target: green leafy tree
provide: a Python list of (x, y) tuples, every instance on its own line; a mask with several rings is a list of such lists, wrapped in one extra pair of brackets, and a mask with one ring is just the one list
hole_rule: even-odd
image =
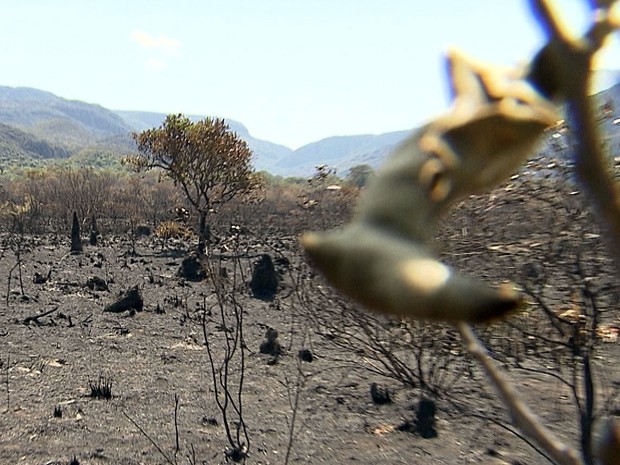
[(260, 186), (260, 176), (254, 172), (251, 162), (252, 153), (246, 142), (231, 131), (223, 119), (209, 118), (195, 122), (180, 114), (168, 116), (160, 127), (131, 134), (138, 145), (139, 154), (125, 158), (126, 163), (138, 170), (145, 170), (159, 168), (181, 188), (188, 200), (199, 216), (199, 251), (203, 253), (210, 238), (210, 229), (208, 221), (209, 212), (219, 204), (226, 202), (236, 196), (249, 193)]
[(365, 186), (374, 173), (373, 169), (370, 165), (366, 164), (358, 165), (351, 167), (346, 178), (347, 182), (357, 187), (361, 187)]

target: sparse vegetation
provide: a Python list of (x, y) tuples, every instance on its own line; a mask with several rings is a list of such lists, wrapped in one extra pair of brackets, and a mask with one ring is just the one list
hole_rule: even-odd
[(88, 384), (90, 391), (90, 397), (94, 399), (103, 399), (108, 400), (112, 399), (112, 391), (113, 381), (110, 377), (103, 375), (99, 375), (96, 380), (89, 380)]
[[(617, 464), (620, 386), (617, 256), (604, 247), (607, 236), (617, 235), (613, 221), (606, 229), (596, 224), (601, 195), (588, 168), (572, 166), (558, 140), (572, 130), (564, 124), (548, 132), (546, 150), (490, 193), (473, 194), (441, 219), (439, 241), (443, 261), (480, 279), (516, 279), (528, 297), (520, 311), (491, 326), (432, 324), (368, 313), (336, 293), (308, 264), (296, 241), (301, 230), (339, 227), (348, 220), (371, 171), (358, 165), (343, 182), (329, 166), (320, 165), (311, 179), (268, 178), (260, 197), (248, 203), (239, 196), (256, 188), (248, 150), (219, 119), (194, 123), (181, 116), (170, 117), (162, 127), (136, 135), (143, 158), (132, 159), (137, 167), (167, 169), (169, 180), (147, 173), (113, 176), (111, 172), (71, 167), (28, 170), (21, 176), (4, 177), (0, 197), (0, 272), (7, 280), (6, 298), (0, 310), (0, 374), (5, 407), (0, 414), (0, 461), (50, 463), (49, 454), (100, 462), (223, 463), (227, 461), (273, 463), (362, 463), (441, 462), (464, 464), (494, 456), (510, 463)], [(193, 207), (200, 223), (197, 235), (177, 217), (178, 209)], [(229, 170), (226, 156), (209, 157), (223, 147), (230, 147), (239, 171)], [(78, 229), (87, 222), (98, 240), (83, 243)], [(211, 236), (209, 254), (189, 255), (198, 243), (201, 249)], [(587, 185), (599, 203), (593, 207), (582, 192)], [(499, 389), (499, 401), (486, 390), (489, 380)], [(437, 194), (438, 176), (428, 177), (431, 193)], [(81, 254), (64, 253), (79, 240)], [(536, 416), (518, 398), (527, 397)], [(267, 279), (257, 278), (258, 270), (267, 271)], [(73, 381), (88, 378), (86, 387)], [(182, 273), (190, 262), (192, 273)]]
[[(352, 453), (362, 462), (378, 461), (386, 449), (401, 456), (446, 454), (446, 440), (458, 432), (465, 445), (448, 447), (452, 455), (472, 458), (491, 448), (507, 458), (513, 454), (535, 464), (541, 457), (504, 428), (511, 428), (500, 405), (484, 390), (484, 376), (468, 360), (453, 329), (379, 319), (342, 300), (306, 265), (296, 243), (296, 234), (312, 224), (340, 224), (346, 203), (322, 213), (299, 206), (297, 194), (304, 187), (275, 187), (259, 205), (232, 204), (221, 209), (212, 224), (219, 241), (213, 245), (210, 262), (218, 282), (222, 280), (225, 315), (232, 316), (232, 295), (242, 307), (246, 351), (242, 410), (251, 436), (250, 463), (265, 454), (272, 460), (295, 462), (312, 449), (317, 459), (346, 462)], [(235, 318), (222, 324), (211, 278), (196, 283), (176, 277), (182, 260), (195, 245), (196, 237), (178, 239), (177, 254), (161, 253), (161, 239), (154, 234), (135, 238), (136, 255), (126, 255), (129, 238), (120, 217), (112, 221), (103, 214), (97, 222), (106, 245), (85, 246), (82, 256), (67, 257), (69, 224), (53, 233), (62, 221), (49, 222), (50, 234), (34, 235), (25, 227), (29, 253), (22, 255), (24, 293), (34, 299), (0, 308), (0, 340), (10, 342), (10, 366), (4, 352), (3, 386), (10, 387), (10, 410), (0, 414), (0, 424), (16, 431), (26, 427), (10, 412), (26, 403), (35, 378), (50, 395), (45, 408), (28, 410), (28, 423), (49, 415), (62, 400), (64, 423), (79, 417), (81, 429), (69, 433), (78, 447), (57, 454), (84, 454), (106, 444), (102, 455), (120, 457), (110, 450), (117, 446), (124, 456), (162, 460), (162, 456), (147, 439), (133, 441), (130, 451), (118, 437), (136, 437), (137, 429), (118, 412), (107, 411), (105, 405), (79, 406), (79, 389), (66, 381), (66, 376), (87, 378), (94, 370), (112, 374), (123, 382), (121, 391), (114, 382), (110, 406), (121, 406), (173, 460), (170, 398), (175, 391), (181, 395), (179, 463), (188, 463), (185, 455), (225, 462), (223, 451), (229, 449), (223, 418), (215, 402), (201, 322), (206, 308), (207, 333), (218, 371), (224, 358), (225, 336), (232, 337)], [(557, 168), (549, 177), (535, 175), (539, 169), (529, 165), (516, 180), (503, 185), (491, 194), (473, 197), (450, 216), (440, 234), (445, 258), (460, 269), (518, 279), (559, 315), (580, 278), (557, 272), (572, 269), (570, 254), (581, 248), (587, 280), (598, 289), (597, 305), (604, 310), (602, 323), (613, 323), (614, 276), (599, 230), (595, 227), (582, 195), (569, 195), (576, 187), (559, 180), (571, 177)], [(537, 305), (481, 335), (495, 356), (527, 385), (522, 390), (541, 403), (538, 413), (574, 436), (568, 385), (527, 369), (539, 364), (552, 374), (561, 368), (570, 378), (568, 345), (547, 343), (554, 330)], [(594, 416), (617, 408), (614, 384), (620, 375), (614, 367), (618, 344), (604, 344), (596, 339), (594, 375), (604, 370), (604, 379), (596, 378), (601, 393), (607, 393)], [(254, 264), (263, 253), (271, 254), (281, 282), (272, 302), (252, 298), (249, 284)], [(101, 311), (139, 282), (145, 309), (134, 317)], [(440, 440), (422, 439), (416, 428), (417, 408), (423, 395), (436, 403), (434, 427)], [(274, 365), (271, 357), (258, 355), (268, 327), (277, 328), (281, 353)], [(368, 391), (374, 381), (389, 391), (392, 404), (374, 404)], [(300, 350), (312, 350), (312, 372), (307, 364), (297, 379)], [(109, 290), (91, 291), (87, 284), (91, 276), (103, 276)], [(49, 364), (42, 373), (29, 357), (32, 353), (48, 354)], [(9, 248), (0, 261), (4, 276), (16, 261)], [(30, 278), (36, 269), (44, 276), (52, 265), (54, 271), (47, 282), (35, 285)], [(23, 318), (52, 309), (56, 312), (39, 318), (38, 324), (22, 325)], [(525, 278), (529, 263), (540, 264), (538, 278)], [(238, 424), (232, 408), (228, 421), (234, 441)], [(155, 227), (145, 209), (134, 218)], [(557, 221), (565, 209), (574, 212), (567, 222)], [(296, 406), (292, 437), (289, 431), (293, 415), (288, 399)], [(338, 446), (347, 437), (356, 442), (344, 449)], [(233, 361), (228, 372), (237, 375), (238, 361)], [(527, 329), (536, 328), (539, 338), (533, 340)], [(324, 201), (335, 203), (345, 200), (337, 195)], [(231, 222), (247, 232), (241, 234), (230, 228)], [(22, 444), (11, 434), (3, 440)], [(230, 386), (233, 399), (237, 393), (234, 381)], [(49, 444), (44, 436), (34, 442)], [(298, 395), (295, 385), (304, 380)], [(492, 236), (490, 248), (482, 245)], [(7, 231), (9, 218), (0, 226)]]

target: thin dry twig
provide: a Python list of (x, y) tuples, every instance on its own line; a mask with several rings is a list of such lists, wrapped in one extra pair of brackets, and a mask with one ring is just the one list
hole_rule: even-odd
[(513, 422), (519, 429), (539, 444), (553, 459), (558, 465), (581, 465), (578, 453), (558, 439), (552, 432), (545, 427), (537, 416), (524, 403), (509, 379), (500, 369), (489, 355), (487, 350), (478, 339), (470, 325), (458, 322), (457, 327), (465, 343), (468, 351), (482, 366), (505, 406), (508, 408)]
[(22, 323), (27, 325), (28, 324), (33, 321), (38, 323), (39, 318), (45, 317), (46, 316), (58, 310), (60, 306), (57, 306), (53, 308), (53, 309), (39, 313), (40, 314), (33, 315), (26, 317), (22, 320)]
[(139, 430), (142, 435), (146, 437), (149, 441), (158, 451), (165, 459), (169, 464), (174, 465), (175, 463), (148, 434), (136, 421), (123, 410), (121, 410), (122, 414)]

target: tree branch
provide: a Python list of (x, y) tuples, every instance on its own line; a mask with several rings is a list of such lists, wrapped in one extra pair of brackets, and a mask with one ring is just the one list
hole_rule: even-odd
[(603, 222), (609, 230), (607, 235), (614, 257), (617, 268), (620, 272), (620, 192), (609, 172), (605, 155), (602, 149), (589, 95), (591, 79), (591, 64), (594, 54), (599, 50), (607, 36), (618, 26), (615, 19), (606, 14), (597, 16), (591, 28), (582, 39), (577, 40), (570, 38), (560, 23), (548, 0), (530, 0), (532, 8), (541, 26), (548, 36), (549, 48), (554, 66), (554, 80), (559, 86), (558, 93), (566, 102), (574, 136), (576, 171), (579, 180), (589, 195)]
[(508, 378), (495, 363), (473, 331), (470, 325), (458, 322), (457, 327), (468, 351), (481, 365), (498, 393), (502, 401), (509, 411), (513, 422), (518, 428), (535, 441), (560, 465), (581, 465), (579, 457), (576, 451), (562, 442), (549, 430), (543, 426), (540, 420), (527, 406), (522, 400)]

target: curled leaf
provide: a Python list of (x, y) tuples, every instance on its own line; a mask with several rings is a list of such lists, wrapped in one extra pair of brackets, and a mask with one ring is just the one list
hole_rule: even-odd
[(412, 135), (392, 154), (362, 196), (354, 220), (342, 230), (325, 233), (307, 233), (302, 236), (302, 243), (312, 260), (336, 288), (367, 307), (381, 312), (421, 319), (452, 321), (489, 321), (517, 308), (521, 302), (520, 294), (510, 286), (493, 288), (472, 278), (460, 274), (437, 259), (431, 251), (430, 243), (435, 233), (438, 220), (452, 204), (464, 196), (492, 187), (512, 174), (533, 150), (545, 128), (556, 122), (557, 116), (554, 106), (532, 86), (523, 75), (480, 64), (453, 51), (448, 59), (453, 91), (455, 95), (453, 108)]
[(431, 320), (480, 322), (498, 318), (507, 312), (516, 309), (521, 302), (520, 294), (509, 286), (494, 289), (459, 273), (436, 259), (422, 246), (407, 239), (368, 225), (356, 224), (341, 232), (307, 233), (302, 236), (302, 243), (317, 267), (321, 269), (332, 284), (346, 295), (369, 308), (380, 312), (419, 319)]

